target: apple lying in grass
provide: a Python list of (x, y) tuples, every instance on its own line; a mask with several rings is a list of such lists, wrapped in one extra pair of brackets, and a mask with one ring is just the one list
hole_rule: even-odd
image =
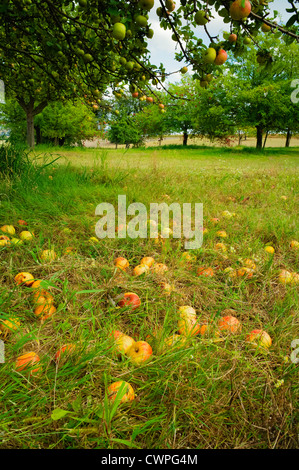
[(134, 343), (127, 351), (127, 355), (130, 359), (133, 364), (135, 365), (139, 365), (145, 362), (151, 357), (152, 353), (152, 348), (149, 343), (146, 342), (141, 340)]
[(141, 264), (146, 265), (150, 268), (154, 265), (155, 261), (153, 257), (143, 257), (140, 263)]
[(124, 271), (129, 267), (129, 262), (126, 258), (122, 257), (117, 257), (114, 261), (114, 265), (118, 268)]
[(296, 284), (297, 282), (297, 274), (284, 269), (280, 271), (279, 276), (278, 278), (280, 283), (285, 285), (288, 284)]
[(27, 272), (21, 272), (16, 275), (14, 279), (17, 285), (24, 285), (28, 287), (29, 287), (33, 284), (34, 280), (34, 279), (33, 275)]
[(196, 312), (196, 310), (191, 306), (180, 306), (178, 310), (179, 314), (179, 317), (182, 319), (193, 319), (195, 320), (197, 315)]
[(212, 277), (214, 276), (214, 272), (212, 268), (210, 267), (199, 267), (197, 270), (197, 275), (200, 276), (208, 277)]
[(241, 267), (241, 268), (236, 270), (236, 276), (239, 277), (244, 277), (248, 279), (253, 277), (254, 273), (254, 272), (251, 268), (244, 266), (246, 267)]
[(162, 275), (166, 272), (168, 271), (168, 267), (165, 264), (161, 263), (156, 263), (152, 266), (152, 270), (155, 274)]
[(6, 233), (10, 235), (14, 235), (15, 234), (15, 230), (14, 226), (10, 225), (4, 225), (0, 228), (0, 232)]
[(27, 222), (21, 219), (19, 221), (18, 219), (18, 224), (22, 226), (26, 226), (29, 224)]
[(42, 323), (53, 315), (57, 310), (55, 306), (51, 303), (46, 303), (37, 306), (34, 311), (34, 314), (38, 317), (39, 317)]
[(298, 251), (299, 249), (299, 242), (295, 240), (292, 240), (290, 243), (290, 248), (295, 251)]
[(184, 262), (184, 261), (188, 262), (192, 262), (196, 261), (196, 256), (188, 252), (183, 252), (181, 257), (180, 262)]
[(20, 236), (20, 239), (24, 241), (29, 241), (33, 239), (34, 237), (34, 236), (33, 232), (26, 231), (22, 231), (19, 236)]
[(227, 251), (227, 248), (225, 244), (220, 242), (218, 244), (217, 242), (214, 246), (214, 250), (216, 251), (220, 251), (225, 252)]
[(245, 259), (243, 263), (244, 265), (244, 267), (246, 267), (252, 270), (256, 270), (256, 266), (255, 262), (251, 259), (247, 258), (249, 259)]
[(217, 231), (216, 236), (217, 234), (217, 237), (223, 238), (227, 238), (227, 234), (226, 231), (222, 230), (218, 230), (220, 231)]
[(161, 289), (162, 287), (163, 294), (168, 296), (175, 290), (174, 286), (170, 284), (165, 282), (161, 282), (160, 285)]
[(120, 307), (131, 307), (133, 311), (134, 310), (137, 309), (141, 304), (141, 302), (139, 296), (136, 294), (131, 292), (127, 292), (125, 293), (124, 293), (122, 298), (117, 302), (117, 305)]
[(246, 338), (246, 342), (255, 347), (260, 347), (265, 349), (269, 349), (272, 344), (272, 340), (268, 333), (266, 331), (259, 329), (254, 329), (248, 334)]
[(136, 276), (140, 276), (140, 275), (148, 273), (150, 268), (149, 267), (148, 265), (141, 264), (134, 267), (133, 271), (133, 275)]
[[(15, 368), (17, 372), (25, 371), (29, 371), (31, 375), (39, 371), (40, 367), (39, 362), (40, 362), (40, 358), (37, 353), (33, 352), (35, 351), (31, 351), (26, 353), (25, 353), (16, 358), (16, 363)], [(36, 366), (33, 370), (33, 366), (37, 363), (37, 368)]]
[(184, 317), (178, 320), (178, 333), (188, 337), (189, 336), (194, 336), (199, 334), (200, 332), (200, 325), (197, 320), (196, 318)]
[(266, 252), (270, 254), (274, 254), (275, 250), (272, 246), (266, 246), (265, 249)]
[(36, 306), (46, 304), (52, 304), (54, 301), (54, 296), (44, 289), (35, 289), (33, 296), (34, 303)]
[(21, 323), (18, 317), (11, 317), (5, 320), (1, 319), (0, 320), (0, 335), (3, 334), (5, 338), (9, 333), (10, 333), (17, 330), (20, 327)]
[(40, 257), (43, 261), (47, 261), (49, 262), (53, 261), (58, 257), (53, 249), (46, 249), (48, 250), (43, 250)]
[(126, 354), (127, 352), (130, 348), (135, 342), (135, 340), (131, 337), (125, 334), (118, 330), (114, 330), (111, 334), (112, 338), (113, 336), (114, 342), (115, 352), (122, 354)]
[(18, 239), (14, 237), (10, 240), (10, 244), (13, 245), (19, 245), (23, 244), (23, 240)]
[(9, 237), (4, 235), (1, 235), (0, 238), (0, 246), (6, 246), (11, 244), (11, 241)]
[(70, 355), (74, 353), (76, 349), (76, 348), (75, 344), (70, 343), (64, 345), (55, 353), (54, 360), (57, 364), (63, 359), (64, 360)]
[(242, 328), (241, 325), (240, 321), (235, 317), (231, 315), (228, 315), (221, 317), (218, 322), (218, 329), (219, 329), (221, 333), (228, 334), (236, 334), (240, 332)]
[(129, 402), (134, 400), (135, 396), (134, 390), (132, 386), (127, 382), (123, 381), (118, 381), (110, 384), (107, 391), (108, 397), (108, 399), (113, 402), (116, 398), (119, 391), (120, 394), (119, 397), (122, 396), (120, 403), (124, 403)]
[(163, 341), (163, 345), (162, 350), (164, 352), (168, 351), (169, 348), (174, 348), (172, 347), (180, 348), (184, 347), (186, 345), (187, 337), (183, 335), (177, 334), (172, 334), (172, 335), (168, 337)]

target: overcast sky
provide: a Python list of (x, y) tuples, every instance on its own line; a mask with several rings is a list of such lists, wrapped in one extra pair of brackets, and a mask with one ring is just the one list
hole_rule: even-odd
[[(161, 61), (164, 65), (167, 72), (173, 72), (180, 69), (185, 64), (175, 61), (174, 57), (176, 50), (176, 43), (171, 38), (172, 33), (170, 30), (164, 31), (159, 25), (159, 21), (155, 11), (159, 5), (158, 0), (155, 0), (155, 5), (149, 14), (149, 21), (154, 32), (153, 38), (149, 40), (149, 49), (151, 53), (151, 62), (159, 67)], [(228, 29), (229, 24), (224, 24), (219, 16), (215, 12), (215, 17), (208, 26), (209, 33), (213, 36), (220, 34), (219, 38), (222, 39), (222, 32)], [(290, 6), (287, 0), (275, 0), (271, 3), (269, 3), (269, 7), (271, 7), (271, 11), (276, 10), (281, 14), (282, 20), (284, 23), (291, 16), (284, 10)], [(202, 27), (198, 26), (196, 30), (197, 35), (202, 38), (205, 44), (209, 45), (209, 40)], [(171, 76), (171, 81), (176, 81), (180, 79), (180, 74), (175, 74)], [(176, 0), (177, 5), (179, 0)]]

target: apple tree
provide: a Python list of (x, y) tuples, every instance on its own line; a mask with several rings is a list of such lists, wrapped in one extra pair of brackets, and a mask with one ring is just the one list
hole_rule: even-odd
[[(261, 29), (267, 34), (281, 34), (287, 44), (298, 40), (298, 9), (296, 0), (289, 0), (289, 19), (283, 27), (276, 22), (277, 14), (270, 15), (268, 2), (257, 0), (204, 0), (182, 0), (178, 9), (172, 0), (149, 0), (2, 0), (0, 7), (1, 22), (0, 29), (0, 79), (4, 80), (9, 95), (15, 97), (26, 113), (28, 142), (30, 146), (34, 146), (34, 118), (50, 101), (83, 97), (91, 103), (105, 107), (104, 95), (109, 85), (113, 89), (125, 83), (130, 85), (130, 91), (139, 90), (145, 95), (150, 85), (156, 85), (163, 89), (168, 73), (162, 64), (158, 67), (151, 63), (148, 44), (154, 33), (149, 20), (149, 12), (155, 7), (161, 29), (170, 29), (178, 47), (176, 58), (192, 68), (194, 78), (203, 79), (225, 64), (228, 50), (238, 54), (245, 53), (247, 37), (256, 43), (260, 62), (266, 65), (275, 60), (269, 51), (260, 49), (255, 38)], [(210, 34), (209, 27), (215, 20), (215, 11), (228, 26), (230, 34), (224, 40)], [(208, 44), (198, 38), (196, 33), (198, 26), (205, 32)]]

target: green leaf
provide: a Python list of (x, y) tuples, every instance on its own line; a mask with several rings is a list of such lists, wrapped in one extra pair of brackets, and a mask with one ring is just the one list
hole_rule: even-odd
[(56, 421), (64, 417), (71, 412), (64, 410), (60, 408), (57, 408), (53, 410), (51, 416), (52, 420)]

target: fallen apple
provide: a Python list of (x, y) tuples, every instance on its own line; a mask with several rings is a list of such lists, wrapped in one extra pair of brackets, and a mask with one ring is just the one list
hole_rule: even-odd
[(110, 384), (107, 391), (108, 397), (108, 399), (113, 402), (116, 399), (117, 395), (121, 398), (120, 403), (125, 403), (134, 400), (135, 396), (134, 390), (132, 386), (127, 382), (123, 381), (118, 381)]
[(126, 258), (122, 257), (117, 257), (114, 261), (114, 265), (118, 268), (124, 271), (129, 267), (129, 262)]
[(197, 316), (196, 311), (192, 306), (180, 306), (178, 310), (179, 316), (182, 319), (193, 319), (195, 320)]
[(143, 274), (147, 274), (148, 273), (150, 268), (149, 267), (148, 265), (141, 264), (134, 267), (133, 271), (133, 275), (135, 276), (139, 276)]
[(259, 347), (266, 349), (269, 349), (272, 344), (272, 340), (268, 333), (266, 331), (259, 329), (254, 329), (248, 334), (246, 338), (246, 342), (249, 343), (256, 348)]
[(266, 252), (270, 254), (274, 254), (275, 250), (272, 246), (266, 246), (265, 249)]
[(240, 322), (236, 317), (229, 315), (220, 318), (218, 322), (218, 327), (221, 333), (234, 334), (238, 333), (240, 332), (242, 327)]
[(6, 337), (9, 333), (16, 330), (20, 327), (21, 323), (19, 319), (20, 318), (13, 317), (11, 317), (5, 320), (0, 319), (0, 335), (2, 334)]
[(161, 282), (160, 285), (162, 289), (164, 295), (165, 295), (169, 296), (174, 290), (174, 286), (173, 286), (170, 284), (165, 282)]
[(21, 272), (16, 275), (14, 279), (17, 285), (21, 285), (21, 284), (26, 286), (29, 287), (33, 284), (34, 280), (34, 278), (32, 274), (25, 272)]
[(50, 250), (43, 250), (40, 257), (43, 261), (47, 261), (49, 262), (53, 261), (58, 257), (53, 249), (48, 249)]
[(137, 309), (141, 304), (141, 302), (139, 297), (137, 294), (130, 292), (126, 292), (128, 293), (124, 293), (122, 298), (118, 301), (117, 305), (120, 307), (131, 307), (133, 311), (134, 310)]
[(154, 258), (152, 257), (143, 257), (141, 260), (140, 264), (146, 265), (150, 268), (152, 267), (155, 262)]
[(199, 267), (197, 270), (197, 275), (200, 276), (209, 277), (213, 277), (214, 275), (214, 273), (213, 268), (209, 267)]
[(3, 225), (0, 229), (3, 233), (7, 233), (8, 234), (13, 235), (15, 234), (15, 230), (14, 226), (10, 225)]
[(135, 365), (139, 365), (145, 362), (151, 357), (152, 353), (152, 348), (149, 343), (146, 342), (141, 340), (134, 343), (127, 351), (127, 355), (130, 359), (133, 364)]
[(187, 339), (187, 337), (183, 335), (177, 334), (172, 334), (172, 335), (168, 337), (163, 341), (162, 350), (163, 352), (168, 351), (169, 348), (178, 347), (176, 348), (181, 348), (185, 346)]
[(54, 297), (49, 292), (44, 289), (36, 289), (36, 290), (33, 295), (34, 304), (37, 306), (40, 305), (48, 304), (52, 304), (54, 301)]
[(33, 232), (26, 231), (22, 231), (19, 236), (20, 236), (20, 239), (24, 241), (27, 240), (31, 240), (35, 237), (34, 236)]
[(295, 240), (292, 240), (290, 243), (290, 248), (295, 251), (298, 251), (299, 249), (299, 242)]
[(179, 334), (181, 334), (187, 337), (198, 335), (200, 332), (201, 326), (198, 322), (196, 318), (188, 317), (181, 317), (178, 321), (177, 326), (178, 324), (178, 330)]
[(47, 319), (51, 317), (56, 311), (57, 310), (55, 306), (53, 304), (49, 303), (46, 303), (44, 304), (39, 305), (35, 308), (34, 313), (35, 315), (40, 318), (41, 322), (43, 322)]
[(113, 337), (114, 341), (114, 352), (125, 355), (130, 348), (130, 347), (134, 345), (135, 341), (133, 338), (117, 330), (114, 330), (111, 335)]
[(216, 235), (221, 238), (226, 238), (227, 236), (227, 235), (226, 231), (222, 230), (218, 230), (220, 231), (217, 231)]
[(71, 344), (66, 344), (64, 345), (55, 353), (54, 360), (57, 364), (58, 363), (63, 359), (64, 361), (67, 357), (75, 352), (76, 348), (75, 344), (69, 343)]
[[(35, 351), (32, 351), (25, 353), (18, 357), (17, 356), (15, 368), (17, 372), (25, 371), (29, 371), (31, 375), (39, 371), (40, 367), (39, 362), (40, 362), (40, 358), (37, 353), (33, 352)], [(37, 367), (33, 369), (34, 364), (38, 364), (38, 366)]]
[(163, 275), (164, 273), (168, 271), (168, 267), (165, 264), (161, 263), (155, 263), (151, 268), (154, 273), (159, 275)]

